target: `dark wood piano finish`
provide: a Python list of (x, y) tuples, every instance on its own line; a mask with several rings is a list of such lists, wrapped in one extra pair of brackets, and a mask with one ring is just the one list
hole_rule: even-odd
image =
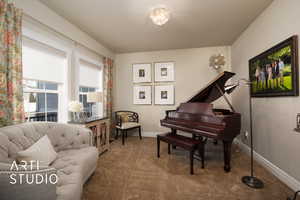
[[(166, 111), (166, 115), (165, 119), (161, 120), (161, 125), (170, 128), (173, 134), (176, 134), (176, 131), (179, 130), (200, 136), (223, 141), (224, 151), (224, 171), (229, 172), (231, 168), (230, 164), (231, 156), (231, 146), (234, 139), (240, 133), (241, 125), (241, 115), (235, 112), (232, 106), (224, 94), (225, 92), (225, 82), (236, 74), (229, 72), (224, 72), (202, 89), (198, 93), (185, 103), (181, 103), (179, 107), (175, 110)], [(220, 109), (214, 109), (212, 102), (221, 97), (223, 96), (232, 110)]]

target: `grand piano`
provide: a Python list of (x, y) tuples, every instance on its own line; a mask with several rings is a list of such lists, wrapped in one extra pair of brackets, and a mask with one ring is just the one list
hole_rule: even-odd
[[(223, 142), (224, 160), (224, 168), (225, 172), (230, 172), (231, 150), (232, 143), (235, 137), (240, 134), (241, 124), (241, 115), (235, 112), (234, 108), (224, 94), (232, 92), (232, 87), (229, 91), (225, 89), (225, 85), (228, 80), (236, 74), (234, 73), (225, 71), (219, 75), (204, 88), (186, 102), (181, 104), (176, 110), (170, 110), (166, 111), (166, 117), (160, 121), (162, 126), (171, 128), (172, 134), (177, 134), (177, 130), (183, 131), (191, 134), (194, 136), (199, 136), (213, 139), (216, 141), (220, 140)], [(220, 98), (223, 95), (231, 110), (223, 109), (214, 109), (212, 102)]]

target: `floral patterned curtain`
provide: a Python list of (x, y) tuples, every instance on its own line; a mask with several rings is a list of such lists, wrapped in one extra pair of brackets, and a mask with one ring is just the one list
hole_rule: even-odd
[(112, 95), (113, 83), (113, 60), (109, 58), (105, 57), (103, 60), (104, 68), (104, 106), (104, 112), (107, 118), (108, 117), (111, 121), (110, 133), (112, 130), (113, 125), (112, 120), (112, 103), (113, 99)]
[(22, 41), (21, 43), (22, 35), (21, 31), (22, 23), (22, 13), (20, 9), (15, 8), (13, 4), (6, 1), (8, 0), (0, 0), (0, 127), (3, 126), (22, 122), (24, 119), (23, 96), (22, 85)]

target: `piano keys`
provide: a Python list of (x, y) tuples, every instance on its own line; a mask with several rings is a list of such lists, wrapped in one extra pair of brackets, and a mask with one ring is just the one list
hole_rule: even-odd
[[(231, 149), (232, 143), (235, 137), (240, 134), (241, 124), (241, 115), (236, 112), (225, 95), (225, 84), (231, 77), (235, 75), (234, 73), (225, 71), (218, 76), (205, 87), (202, 89), (195, 95), (186, 102), (181, 104), (176, 110), (166, 111), (166, 117), (160, 121), (162, 126), (170, 128), (172, 133), (176, 134), (177, 130), (184, 131), (193, 135), (211, 138), (215, 140), (220, 140), (223, 142), (224, 164), (224, 168), (225, 172), (230, 172), (231, 168), (230, 162), (231, 160)], [(212, 102), (220, 98), (223, 95), (231, 110), (214, 108)]]

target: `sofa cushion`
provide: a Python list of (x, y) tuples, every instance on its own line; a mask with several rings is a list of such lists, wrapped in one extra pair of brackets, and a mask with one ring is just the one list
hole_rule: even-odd
[(91, 140), (90, 142), (91, 137), (89, 135), (90, 130), (85, 128), (77, 127), (79, 126), (69, 125), (61, 126), (61, 124), (57, 124), (50, 129), (48, 129), (46, 133), (51, 141), (54, 147), (54, 148), (57, 152), (70, 149), (77, 149), (84, 148), (90, 146)]
[[(57, 187), (56, 192), (57, 196), (56, 200), (81, 200), (82, 193), (82, 189), (83, 185), (78, 182), (76, 183), (72, 183), (64, 184), (60, 186)], [(65, 179), (66, 178), (62, 179), (65, 180)]]
[(142, 126), (138, 123), (134, 122), (125, 122), (127, 123), (122, 123), (122, 126), (117, 126), (117, 128), (122, 129), (128, 129), (140, 126)]
[(57, 169), (57, 174), (59, 178), (57, 185), (57, 191), (56, 189), (57, 196), (57, 200), (80, 200), (80, 196), (81, 198), (83, 184), (82, 179), (82, 175), (80, 171), (80, 167), (77, 164), (65, 163), (67, 165), (61, 166), (62, 168), (61, 169)]
[[(36, 200), (40, 199), (47, 200), (52, 200), (56, 199), (56, 184), (51, 184), (44, 181), (41, 183), (37, 183), (31, 179), (37, 175), (42, 176), (44, 180), (50, 180), (47, 178), (52, 177), (51, 180), (55, 182), (52, 176), (56, 174), (56, 169), (50, 168), (43, 169), (37, 170), (36, 169), (32, 170), (20, 171), (14, 170), (10, 170), (12, 164), (0, 164), (0, 200), (12, 200), (16, 199), (29, 200)], [(19, 183), (21, 179), (22, 183)], [(30, 184), (28, 181), (32, 181)], [(10, 183), (13, 182), (14, 184)]]
[(129, 122), (130, 122), (131, 118), (130, 117), (130, 113), (126, 112), (119, 112), (118, 115), (121, 119), (122, 121), (122, 123)]
[(32, 146), (25, 150), (17, 153), (18, 155), (17, 159), (19, 162), (24, 161), (30, 162), (31, 161), (39, 161), (39, 165), (44, 166), (48, 166), (56, 159), (57, 155), (47, 135), (46, 135), (41, 138), (35, 143)]
[[(4, 127), (0, 129), (0, 162), (10, 163), (15, 160), (19, 151), (22, 151), (28, 148), (32, 145), (44, 135), (45, 133), (39, 131), (37, 130), (35, 126), (32, 126), (32, 124), (28, 124), (24, 123), (19, 125)], [(45, 128), (44, 127), (44, 132), (45, 132)]]
[(16, 159), (18, 152), (27, 149), (42, 137), (47, 134), (48, 137), (58, 154), (57, 159), (49, 166), (57, 169), (58, 181), (56, 191), (58, 200), (81, 200), (82, 186), (83, 184), (96, 168), (98, 156), (98, 151), (95, 147), (91, 147), (91, 130), (79, 126), (55, 123), (35, 122), (33, 123), (26, 123), (0, 128), (0, 162), (11, 163)]
[[(97, 148), (93, 147), (86, 147), (88, 148), (77, 149), (67, 150), (59, 152), (58, 155), (57, 159), (55, 160), (51, 166), (57, 169), (66, 173), (71, 173), (75, 171), (79, 171), (82, 175), (81, 180), (84, 182), (91, 174), (94, 170), (97, 165), (98, 156), (98, 152)], [(68, 166), (73, 166), (73, 168), (68, 168)]]
[(47, 134), (55, 150), (57, 151), (74, 148), (75, 149), (87, 147), (91, 145), (91, 138), (90, 136), (91, 130), (81, 127), (72, 125), (56, 123), (35, 122), (31, 123), (26, 123), (10, 126), (0, 128), (0, 162), (10, 163), (15, 160), (17, 156), (17, 152), (22, 151), (28, 148), (41, 138), (43, 135)]

